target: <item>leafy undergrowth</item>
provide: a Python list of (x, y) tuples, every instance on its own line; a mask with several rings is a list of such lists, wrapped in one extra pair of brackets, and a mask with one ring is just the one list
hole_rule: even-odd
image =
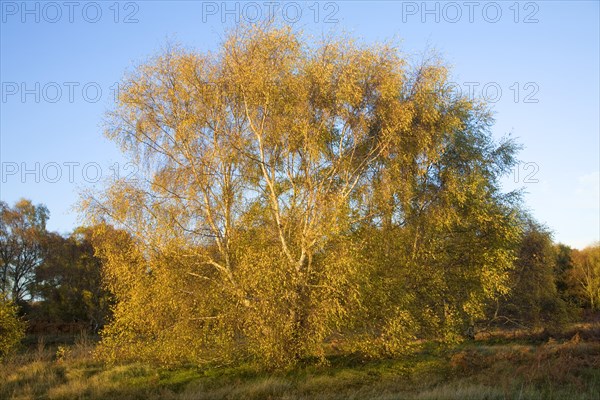
[(339, 355), (330, 357), (325, 366), (309, 363), (290, 371), (275, 373), (262, 372), (250, 366), (204, 369), (189, 366), (176, 369), (159, 368), (143, 364), (105, 365), (95, 361), (90, 356), (93, 345), (89, 340), (79, 340), (73, 345), (56, 347), (46, 346), (42, 342), (32, 349), (5, 361), (0, 367), (0, 399), (233, 399), (532, 399), (597, 399), (600, 392), (600, 342), (593, 336), (575, 333), (570, 339), (549, 339), (543, 342), (521, 340), (513, 342), (480, 340), (462, 344), (451, 349), (441, 349), (432, 345), (419, 353), (399, 359), (373, 360), (369, 361), (352, 355)]

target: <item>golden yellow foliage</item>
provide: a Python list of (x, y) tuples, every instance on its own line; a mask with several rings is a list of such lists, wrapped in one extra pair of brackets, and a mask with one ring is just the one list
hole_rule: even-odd
[(168, 363), (180, 361), (228, 361), (249, 357), (271, 366), (289, 365), (304, 356), (323, 356), (325, 339), (335, 332), (390, 352), (402, 351), (416, 337), (433, 336), (452, 338), (481, 313), (485, 301), (504, 291), (515, 228), (512, 201), (498, 192), (497, 177), (513, 162), (510, 142), (497, 150), (488, 133), (489, 114), (477, 103), (450, 95), (443, 90), (449, 72), (440, 64), (424, 64), (413, 70), (394, 46), (362, 46), (341, 37), (310, 46), (291, 28), (271, 24), (237, 28), (228, 36), (219, 53), (200, 54), (173, 48), (136, 69), (126, 80), (117, 108), (108, 117), (107, 134), (135, 159), (145, 161), (149, 180), (117, 181), (86, 204), (92, 220), (107, 220), (121, 230), (98, 232), (98, 253), (106, 261), (105, 282), (117, 298), (113, 321), (105, 330), (101, 352), (114, 358), (124, 356), (149, 358)]

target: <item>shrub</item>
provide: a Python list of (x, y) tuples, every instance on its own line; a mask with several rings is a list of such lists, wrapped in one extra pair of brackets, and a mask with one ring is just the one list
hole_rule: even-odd
[(25, 326), (24, 322), (20, 320), (17, 314), (17, 308), (12, 301), (8, 300), (4, 295), (0, 295), (0, 358), (2, 358), (13, 350), (20, 342), (24, 336), (25, 330)]

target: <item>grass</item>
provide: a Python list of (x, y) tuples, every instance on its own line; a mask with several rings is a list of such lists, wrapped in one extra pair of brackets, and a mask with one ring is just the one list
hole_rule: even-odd
[(368, 361), (351, 355), (336, 355), (328, 358), (328, 365), (307, 364), (285, 372), (269, 373), (246, 366), (205, 369), (191, 366), (171, 369), (136, 363), (120, 365), (104, 365), (89, 356), (94, 344), (90, 338), (81, 337), (74, 341), (56, 339), (31, 341), (28, 349), (4, 361), (0, 366), (0, 399), (176, 399), (187, 400), (218, 399), (371, 399), (379, 400), (412, 399), (597, 399), (600, 392), (600, 329), (597, 325), (577, 328), (549, 338), (539, 334), (518, 336), (501, 332), (443, 350), (430, 345), (425, 351), (402, 358)]

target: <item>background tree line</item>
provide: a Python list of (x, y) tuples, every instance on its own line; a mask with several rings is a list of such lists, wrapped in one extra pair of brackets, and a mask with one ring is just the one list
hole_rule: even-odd
[(101, 283), (101, 260), (95, 256), (91, 241), (92, 228), (77, 228), (69, 237), (47, 231), (46, 226), (50, 211), (43, 205), (35, 205), (29, 200), (23, 199), (10, 206), (4, 202), (0, 202), (0, 275), (2, 279), (0, 294), (1, 312), (0, 329), (3, 339), (0, 351), (5, 350), (21, 338), (26, 328), (29, 333), (40, 334), (77, 333), (82, 329), (95, 334), (104, 326), (110, 314), (111, 296)]
[(67, 238), (45, 232), (46, 210), (25, 201), (4, 209), (2, 230), (4, 293), (33, 314), (88, 321), (92, 329), (105, 324), (98, 354), (109, 359), (140, 358), (168, 363), (254, 361), (270, 366), (285, 366), (307, 357), (324, 357), (328, 342), (335, 340), (351, 351), (377, 356), (407, 352), (427, 339), (451, 343), (473, 335), (475, 324), (510, 324), (528, 327), (556, 325), (575, 317), (577, 307), (598, 308), (598, 245), (579, 252), (553, 243), (549, 232), (524, 213), (518, 193), (502, 193), (499, 181), (515, 164), (518, 145), (512, 140), (494, 141), (490, 133), (493, 117), (484, 103), (457, 95), (448, 89), (448, 69), (437, 59), (414, 64), (393, 45), (362, 46), (348, 37), (331, 37), (312, 42), (288, 28), (269, 24), (232, 30), (218, 52), (205, 54), (172, 47), (136, 68), (124, 80), (117, 107), (107, 115), (106, 132), (136, 162), (145, 164), (147, 179), (114, 181), (102, 191), (89, 194), (82, 205), (90, 224)]

